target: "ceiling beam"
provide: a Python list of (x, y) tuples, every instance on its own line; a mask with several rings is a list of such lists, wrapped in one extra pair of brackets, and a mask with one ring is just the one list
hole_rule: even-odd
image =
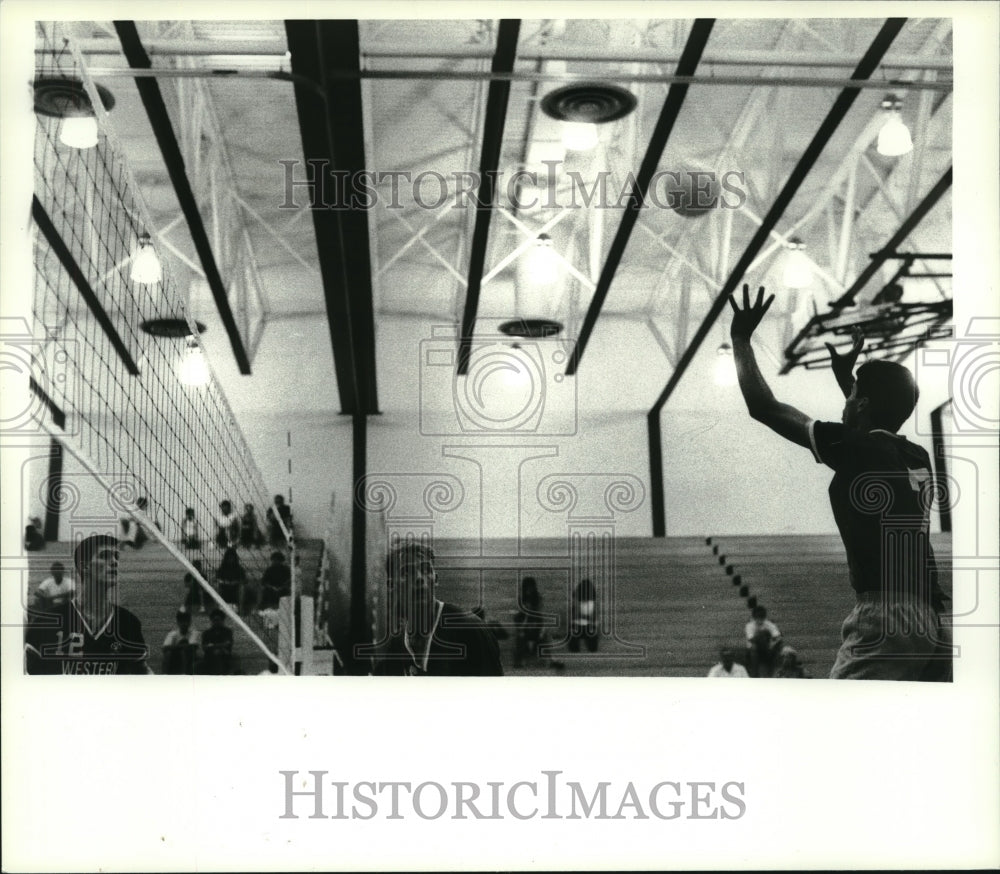
[[(655, 126), (620, 223), (612, 243), (577, 340), (569, 359), (566, 371), (567, 377), (575, 374), (629, 241), (633, 229), (639, 217), (649, 185), (655, 172), (684, 102), (689, 86), (685, 84), (671, 84), (659, 117)], [(715, 19), (697, 19), (693, 24), (676, 70), (677, 76), (692, 76), (696, 70), (715, 23)]]
[[(484, 124), (479, 173), (480, 184), (476, 200), (476, 215), (470, 251), (470, 261), (458, 355), (458, 375), (467, 375), (472, 348), (472, 339), (476, 321), (492, 213), (496, 197), (496, 173), (499, 166), (510, 88), (510, 81), (493, 79), (489, 84)], [(499, 26), (495, 51), (491, 66), (491, 73), (509, 73), (513, 71), (520, 27), (520, 19), (502, 19)]]
[[(219, 270), (186, 170), (182, 154), (158, 83), (154, 78), (135, 76), (135, 82), (157, 141), (180, 206), (186, 219), (191, 237), (198, 255), (241, 374), (247, 375), (251, 373), (250, 361), (229, 302), (227, 291)], [(147, 70), (151, 68), (151, 61), (143, 46), (134, 21), (115, 21), (114, 26), (129, 65), (136, 70)]]
[[(326, 187), (336, 181), (332, 171), (348, 179), (365, 168), (363, 125), (360, 79), (333, 80), (331, 69), (359, 69), (358, 24), (353, 20), (315, 21), (287, 20), (285, 24), (293, 71), (297, 78), (295, 97), (307, 171), (319, 262), (342, 413), (378, 413), (374, 333), (374, 319), (367, 208), (360, 203), (330, 209), (323, 197)], [(309, 87), (298, 79), (314, 83), (317, 87)]]
[[(650, 416), (657, 416), (675, 389), (723, 309), (730, 294), (735, 290), (828, 143), (860, 94), (860, 88), (849, 87), (842, 90), (819, 128), (792, 171), (780, 192), (714, 301), (663, 390), (651, 409)], [(906, 18), (889, 18), (884, 24), (852, 74), (852, 79), (866, 80), (879, 68), (879, 63), (906, 22)]]

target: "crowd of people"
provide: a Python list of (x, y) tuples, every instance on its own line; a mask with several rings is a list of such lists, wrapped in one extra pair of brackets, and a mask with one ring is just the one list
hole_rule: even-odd
[(811, 677), (803, 666), (795, 649), (785, 642), (777, 625), (769, 618), (765, 606), (753, 605), (751, 616), (744, 629), (745, 647), (742, 658), (738, 657), (736, 649), (732, 647), (723, 647), (719, 654), (720, 661), (708, 671), (708, 678), (793, 678), (806, 679)]

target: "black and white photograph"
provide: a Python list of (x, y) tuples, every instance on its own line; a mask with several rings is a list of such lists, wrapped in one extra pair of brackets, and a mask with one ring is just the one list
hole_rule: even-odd
[(1000, 864), (998, 429), (1000, 423), (999, 8), (981, 3), (266, 3), (10, 3), (2, 5), (0, 351), (2, 355), (4, 870), (462, 870), (988, 868)]

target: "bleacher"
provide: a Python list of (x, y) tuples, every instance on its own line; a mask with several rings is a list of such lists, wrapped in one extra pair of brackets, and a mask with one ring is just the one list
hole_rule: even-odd
[[(581, 576), (571, 576), (567, 540), (488, 541), (442, 540), (436, 542), (439, 597), (467, 608), (482, 607), (488, 619), (499, 623), (510, 635), (500, 643), (505, 672), (510, 675), (704, 677), (724, 644), (742, 651), (749, 598), (764, 606), (813, 677), (827, 677), (839, 644), (841, 623), (853, 604), (842, 543), (837, 535), (810, 536), (726, 536), (707, 538), (620, 538), (615, 541), (613, 598), (600, 611), (609, 617), (613, 634), (602, 638), (597, 653), (569, 653), (565, 645), (571, 587)], [(160, 647), (184, 598), (183, 569), (163, 547), (153, 541), (139, 551), (123, 550), (120, 565), (120, 602), (140, 616), (151, 651), (151, 668), (160, 671)], [(540, 659), (513, 668), (514, 617), (521, 577), (534, 575), (543, 599), (542, 614), (554, 646), (551, 655), (566, 666), (559, 673)], [(29, 556), (31, 590), (46, 576), (54, 559), (72, 567), (67, 544), (50, 543), (45, 551)], [(234, 672), (254, 675), (266, 667), (267, 660), (240, 631), (235, 632)], [(298, 541), (304, 592), (311, 593), (320, 566), (323, 544), (319, 539)], [(951, 535), (933, 535), (932, 540), (946, 591), (950, 591)], [(207, 615), (195, 614), (194, 627), (207, 628)], [(738, 574), (742, 586), (732, 584)]]
[[(711, 538), (724, 567), (728, 565), (746, 588), (746, 599), (755, 598), (757, 603), (767, 608), (769, 617), (780, 628), (784, 641), (796, 649), (807, 671), (814, 677), (826, 677), (832, 667), (840, 641), (841, 624), (854, 603), (843, 545), (838, 535), (790, 536), (724, 536)], [(951, 590), (951, 535), (936, 534), (931, 536), (943, 587), (948, 594)]]
[[(149, 665), (156, 674), (161, 672), (161, 648), (168, 631), (175, 627), (175, 615), (185, 599), (184, 567), (157, 541), (150, 541), (139, 550), (121, 549), (119, 567), (119, 597), (121, 605), (133, 611), (142, 621), (144, 637), (150, 649)], [(61, 560), (68, 570), (72, 569), (71, 547), (66, 543), (50, 542), (44, 551), (29, 554), (29, 591), (33, 592), (38, 583), (48, 575), (51, 563)], [(233, 672), (240, 674), (256, 674), (267, 668), (268, 660), (244, 632), (234, 627)], [(301, 557), (300, 576), (304, 593), (313, 595), (323, 547), (323, 541), (304, 539), (295, 543)], [(247, 624), (270, 645), (274, 647), (274, 631), (268, 631), (251, 611), (244, 611), (243, 617)], [(214, 545), (205, 549), (208, 581), (213, 582), (214, 570), (221, 559), (221, 552)], [(209, 627), (210, 598), (205, 595), (206, 613), (194, 613), (192, 627), (200, 631)], [(258, 550), (264, 556), (268, 556), (272, 548), (264, 546)], [(241, 547), (241, 553), (252, 551)], [(260, 581), (249, 580), (251, 586)]]

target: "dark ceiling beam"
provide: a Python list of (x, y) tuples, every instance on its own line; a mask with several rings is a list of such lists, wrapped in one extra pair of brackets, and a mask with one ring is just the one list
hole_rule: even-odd
[(337, 78), (337, 71), (360, 69), (360, 46), (357, 20), (312, 21), (288, 20), (285, 25), (293, 72), (300, 81), (318, 83), (319, 89), (296, 83), (295, 96), (309, 185), (313, 220), (342, 413), (349, 414), (378, 413), (372, 282), (367, 209), (363, 198), (350, 202), (351, 186), (344, 183), (365, 169), (364, 134), (360, 80)]
[[(685, 100), (689, 85), (675, 83), (670, 86), (631, 192), (621, 221), (611, 246), (566, 369), (566, 376), (574, 376), (594, 328), (628, 244), (633, 229), (640, 215), (649, 186)], [(696, 70), (715, 23), (715, 19), (697, 19), (693, 24), (676, 69), (677, 76), (692, 76)]]
[[(467, 376), (480, 294), (492, 213), (496, 197), (496, 174), (499, 166), (511, 81), (492, 79), (488, 87), (479, 172), (480, 184), (476, 201), (476, 215), (470, 251), (469, 270), (459, 347), (457, 373)], [(491, 73), (511, 73), (514, 66), (521, 20), (502, 19), (499, 25), (496, 46), (491, 66)]]
[[(159, 146), (179, 203), (188, 225), (189, 231), (228, 337), (241, 374), (247, 375), (251, 373), (250, 361), (232, 311), (225, 286), (218, 268), (197, 202), (188, 179), (182, 154), (158, 83), (154, 78), (137, 75), (134, 79)], [(136, 69), (148, 69), (152, 66), (133, 21), (115, 21), (114, 25), (129, 66)]]
[[(666, 386), (652, 407), (651, 414), (658, 414), (668, 400), (725, 306), (729, 296), (743, 279), (746, 272), (782, 216), (822, 152), (847, 114), (860, 92), (859, 88), (849, 87), (842, 90), (792, 172), (714, 301), (692, 340), (678, 362)], [(879, 63), (904, 25), (906, 18), (891, 18), (886, 21), (852, 74), (852, 79), (867, 79), (879, 68)]]
[(141, 372), (94, 290), (37, 196), (33, 195), (32, 208), (32, 218), (83, 298), (92, 314), (120, 358), (131, 375), (136, 376)]
[[(895, 250), (904, 241), (952, 185), (952, 169), (950, 165), (947, 170), (911, 214), (905, 219), (896, 232), (879, 252), (875, 253), (869, 263), (851, 286), (845, 291), (843, 295), (831, 304), (832, 309), (840, 309), (853, 305), (857, 295), (888, 260), (897, 260), (901, 255)], [(921, 256), (913, 256), (919, 260)]]

